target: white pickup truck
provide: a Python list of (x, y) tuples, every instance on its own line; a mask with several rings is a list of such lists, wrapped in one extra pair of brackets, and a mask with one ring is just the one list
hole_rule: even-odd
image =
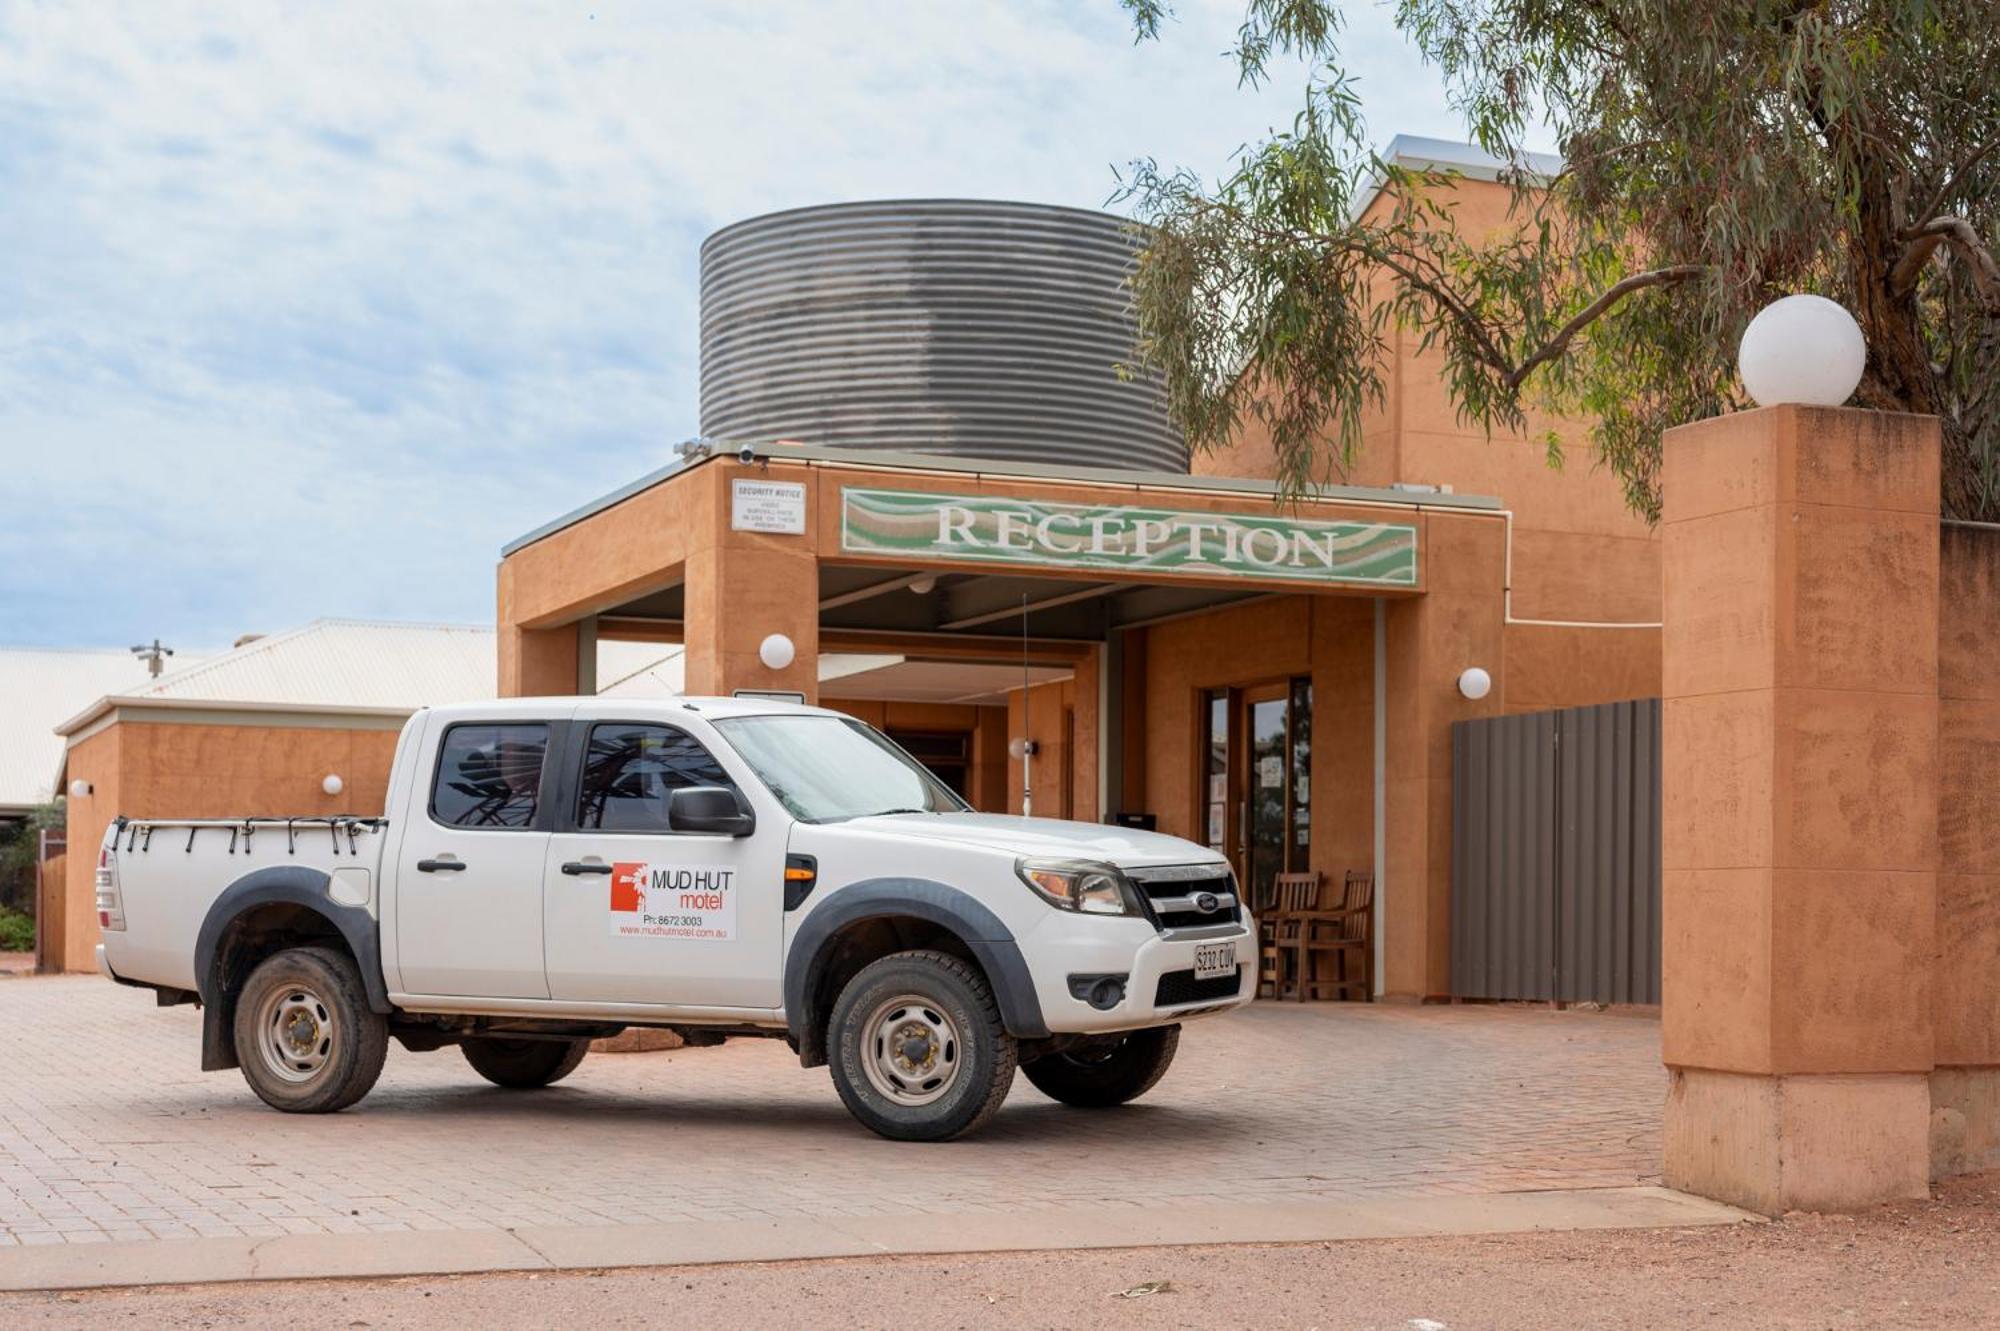
[(330, 1112), (356, 1103), (378, 1079), (391, 1035), (413, 1051), (458, 1044), (474, 1070), (504, 1088), (546, 1086), (573, 1071), (594, 1039), (633, 1026), (670, 1027), (697, 1044), (740, 1034), (784, 1037), (807, 1067), (829, 1062), (840, 1097), (863, 1124), (889, 1138), (939, 1141), (980, 1127), (1001, 1105), (1018, 1064), (1041, 1091), (1069, 1105), (1107, 1108), (1144, 1094), (1169, 1067), (1182, 1021), (1235, 1008), (1253, 997), (1257, 939), (1226, 863), (1208, 849), (1164, 835), (1070, 822), (978, 814), (878, 731), (836, 712), (758, 699), (645, 701), (515, 699), (419, 711), (402, 731), (384, 816), (185, 821), (120, 819), (105, 833), (97, 873), (100, 967), (112, 980), (155, 989), (160, 1004), (201, 1004), (203, 1069), (240, 1068), (254, 1092), (281, 1111)]

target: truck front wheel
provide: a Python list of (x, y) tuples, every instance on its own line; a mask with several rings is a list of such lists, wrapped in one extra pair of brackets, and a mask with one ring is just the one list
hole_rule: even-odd
[(990, 986), (975, 966), (957, 957), (933, 951), (910, 951), (885, 956), (862, 969), (845, 987), (834, 1005), (828, 1043), (832, 1076), (842, 1100), (855, 1118), (879, 1135), (895, 1140), (942, 1141), (968, 1133), (983, 1125), (999, 1108), (1011, 1086), (1017, 1060), (1016, 1042), (1005, 1030)]
[(1033, 1061), (1023, 1068), (1028, 1080), (1047, 1096), (1064, 1104), (1085, 1108), (1110, 1108), (1134, 1100), (1152, 1088), (1166, 1072), (1177, 1050), (1179, 1026), (1166, 1026), (1090, 1040)]
[(342, 1110), (363, 1098), (378, 1080), (386, 1056), (388, 1033), (385, 1018), (369, 1008), (361, 976), (352, 959), (333, 948), (309, 947), (285, 950), (266, 959), (254, 969), (237, 997), (233, 1027), (236, 1052), (245, 1080), (259, 1097), (276, 1109), (294, 1113), (324, 1113)]
[(589, 1051), (588, 1039), (569, 1040), (511, 1039), (489, 1037), (464, 1040), (462, 1050), (467, 1061), (481, 1076), (498, 1086), (513, 1089), (528, 1089), (551, 1085), (573, 1072)]

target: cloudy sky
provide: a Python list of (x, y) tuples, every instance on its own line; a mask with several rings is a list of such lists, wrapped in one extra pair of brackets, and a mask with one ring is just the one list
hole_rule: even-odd
[[(493, 568), (501, 543), (660, 464), (696, 427), (696, 247), (713, 228), (767, 210), (828, 201), (920, 195), (1104, 205), (1118, 166), (1142, 155), (1214, 175), (1237, 147), (1294, 114), (1303, 74), (1287, 69), (1263, 92), (1243, 92), (1222, 53), (1242, 15), (1239, 0), (1182, 0), (1162, 42), (1136, 48), (1116, 0), (585, 4), (53, 4), (0, 0), (0, 644), (119, 645), (160, 637), (189, 650), (331, 614), (491, 623)], [(1438, 84), (1374, 5), (1354, 4), (1347, 47), (1378, 144), (1401, 132), (1459, 136)]]

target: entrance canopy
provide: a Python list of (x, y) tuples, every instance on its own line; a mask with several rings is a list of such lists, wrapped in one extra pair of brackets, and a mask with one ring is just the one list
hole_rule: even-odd
[[(1275, 595), (1310, 593), (1404, 597), (1425, 591), (1427, 522), (1434, 512), (1494, 512), (1494, 499), (1345, 486), (1284, 503), (1266, 482), (1076, 468), (992, 468), (965, 460), (775, 443), (739, 453), (699, 452), (509, 544), (501, 568), (503, 693), (508, 689), (509, 629), (535, 635), (576, 623), (586, 635), (688, 643), (691, 689), (770, 686), (755, 650), (772, 632), (791, 637), (795, 652), (874, 653), (916, 661), (1012, 662), (1060, 666), (1129, 629)], [(560, 649), (548, 686), (566, 684), (581, 655)], [(697, 640), (718, 632), (741, 642), (721, 649)], [(817, 672), (799, 691), (817, 694)]]

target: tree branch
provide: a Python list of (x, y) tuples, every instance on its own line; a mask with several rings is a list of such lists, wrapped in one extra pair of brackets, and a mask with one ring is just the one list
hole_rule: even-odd
[(1623, 279), (1609, 288), (1557, 330), (1551, 338), (1517, 367), (1506, 373), (1503, 382), (1509, 391), (1516, 391), (1534, 369), (1562, 355), (1577, 334), (1604, 314), (1627, 295), (1646, 288), (1675, 284), (1698, 276), (1706, 271), (1706, 265), (1684, 264), (1634, 274)]
[(1910, 244), (1891, 272), (1891, 288), (1900, 297), (1913, 289), (1924, 264), (1941, 243), (1948, 245), (1968, 266), (1976, 292), (1989, 313), (2000, 314), (2000, 266), (1972, 224), (1962, 217), (1949, 216), (1935, 218), (1899, 233)]
[(1920, 211), (1909, 229), (1913, 230), (1924, 226), (1936, 219), (1946, 203), (1962, 185), (1971, 171), (2000, 144), (2000, 139), (1993, 139), (1980, 146), (1967, 156), (1942, 179), (1933, 195)]

